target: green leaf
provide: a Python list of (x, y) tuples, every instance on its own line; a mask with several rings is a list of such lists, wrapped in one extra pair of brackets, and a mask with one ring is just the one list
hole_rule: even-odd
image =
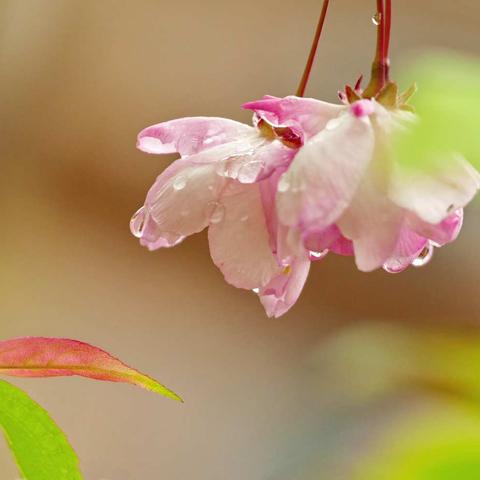
[(10, 448), (14, 455), (20, 471), (26, 480), (81, 480), (82, 476), (78, 466), (78, 458), (62, 432), (45, 410), (20, 389), (4, 381), (0, 381), (0, 425), (3, 430)]

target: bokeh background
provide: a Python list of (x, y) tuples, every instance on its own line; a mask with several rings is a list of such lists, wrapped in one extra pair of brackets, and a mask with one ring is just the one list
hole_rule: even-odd
[[(479, 203), (467, 208), (465, 227), (457, 243), (437, 251), (432, 264), (397, 275), (359, 273), (350, 259), (331, 256), (314, 265), (302, 297), (289, 314), (278, 320), (267, 319), (254, 294), (227, 286), (209, 258), (206, 235), (200, 234), (171, 250), (147, 253), (129, 233), (128, 223), (157, 174), (173, 159), (148, 156), (134, 149), (136, 133), (149, 124), (181, 116), (212, 115), (250, 121), (239, 105), (266, 93), (281, 96), (294, 92), (303, 68), (321, 2), (186, 0), (2, 0), (0, 7), (0, 204), (2, 223), (0, 239), (0, 313), (2, 338), (29, 335), (60, 336), (80, 339), (102, 347), (170, 386), (186, 399), (184, 406), (129, 386), (91, 382), (79, 378), (14, 381), (47, 408), (77, 449), (85, 477), (92, 480), (194, 479), (199, 480), (451, 480), (480, 478), (480, 308)], [(405, 0), (394, 2), (393, 75), (399, 74), (403, 64), (426, 48), (441, 47), (479, 55), (480, 3), (474, 0)], [(337, 89), (368, 71), (374, 46), (373, 1), (344, 0), (332, 3), (308, 95), (334, 101)], [(18, 477), (6, 446), (0, 446), (0, 478), (8, 480)]]

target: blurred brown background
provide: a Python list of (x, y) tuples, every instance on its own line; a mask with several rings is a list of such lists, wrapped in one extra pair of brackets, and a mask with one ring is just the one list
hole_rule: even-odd
[[(169, 385), (186, 399), (184, 406), (128, 386), (89, 382), (79, 378), (14, 381), (50, 411), (76, 448), (87, 480), (193, 479), (198, 480), (295, 480), (312, 449), (328, 442), (330, 433), (314, 428), (331, 385), (312, 371), (311, 353), (326, 337), (359, 322), (400, 322), (416, 329), (419, 324), (450, 325), (463, 330), (479, 328), (480, 313), (478, 240), (480, 232), (479, 204), (469, 207), (462, 235), (456, 243), (437, 252), (434, 261), (425, 269), (413, 269), (395, 277), (382, 272), (364, 274), (357, 272), (351, 259), (331, 256), (315, 265), (301, 299), (288, 315), (278, 320), (268, 320), (254, 294), (228, 286), (210, 261), (205, 234), (191, 238), (175, 249), (149, 253), (129, 234), (128, 223), (157, 174), (173, 159), (148, 156), (134, 149), (136, 133), (147, 125), (179, 116), (214, 115), (249, 121), (249, 115), (239, 105), (267, 93), (282, 96), (294, 92), (305, 62), (321, 1), (242, 0), (238, 2), (182, 0), (3, 0), (0, 5), (0, 140), (1, 144), (0, 207), (2, 211), (0, 310), (2, 338), (27, 335), (63, 336), (84, 340), (104, 348)], [(394, 0), (393, 74), (399, 73), (403, 61), (427, 46), (443, 47), (479, 54), (480, 3), (474, 0)], [(364, 0), (333, 1), (308, 95), (334, 101), (337, 90), (363, 73), (368, 74), (375, 34), (371, 19), (375, 2)], [(0, 479), (15, 479), (15, 468), (6, 447), (0, 446)]]

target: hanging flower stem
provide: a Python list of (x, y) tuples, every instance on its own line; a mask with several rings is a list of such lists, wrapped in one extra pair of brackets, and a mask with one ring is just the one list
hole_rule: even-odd
[(391, 0), (377, 0), (377, 11), (374, 17), (375, 24), (377, 25), (377, 43), (375, 57), (372, 66), (371, 80), (365, 91), (363, 96), (366, 98), (374, 97), (389, 81), (389, 51), (391, 31)]
[(392, 13), (392, 0), (386, 0), (385, 13), (385, 62), (387, 67), (386, 72), (386, 79), (388, 82), (389, 53), (390, 41), (391, 35)]
[(323, 28), (328, 9), (329, 4), (329, 0), (324, 0), (320, 16), (311, 48), (304, 72), (296, 93), (297, 97), (303, 97), (305, 92), (306, 87), (310, 77), (311, 72), (314, 62), (319, 42)]

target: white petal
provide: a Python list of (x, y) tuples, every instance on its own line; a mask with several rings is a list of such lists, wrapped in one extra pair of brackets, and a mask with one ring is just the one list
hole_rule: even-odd
[(404, 214), (403, 210), (390, 201), (384, 192), (385, 186), (384, 175), (378, 165), (372, 165), (366, 175), (349, 208), (339, 220), (338, 225), (343, 235), (353, 241), (356, 264), (361, 271), (371, 271), (380, 267), (392, 254), (397, 244), (403, 221)]
[(223, 193), (220, 201), (223, 208), (223, 216), (221, 220), (210, 225), (209, 232), (210, 251), (213, 261), (223, 273), (227, 282), (239, 288), (251, 289), (260, 288), (268, 283), (271, 279), (282, 271), (272, 251), (258, 184), (250, 184), (246, 185), (230, 181)]
[(282, 222), (291, 226), (303, 225), (305, 227), (325, 228), (334, 223), (349, 205), (373, 156), (374, 144), (374, 133), (369, 118), (357, 118), (347, 113), (329, 123), (326, 128), (303, 146), (282, 178), (279, 183), (277, 201), (279, 217)]
[(194, 154), (217, 145), (223, 144), (250, 134), (254, 129), (250, 126), (228, 119), (212, 117), (188, 117), (165, 122), (148, 127), (141, 131), (138, 136), (137, 147), (146, 153), (163, 154), (178, 152), (183, 156)]
[(423, 220), (432, 224), (438, 224), (456, 210), (463, 207), (473, 198), (480, 186), (480, 175), (472, 165), (459, 155), (454, 155), (435, 166), (422, 171), (412, 168), (402, 167), (395, 165), (389, 194), (390, 198), (400, 206), (415, 213)]
[[(192, 164), (181, 160), (176, 162), (159, 177), (148, 193), (146, 204), (149, 218), (156, 223), (156, 228), (151, 230), (157, 235), (170, 235), (187, 236), (202, 230), (209, 224), (209, 204), (216, 201), (226, 180), (218, 176), (214, 164)], [(152, 237), (148, 242), (155, 242)]]

